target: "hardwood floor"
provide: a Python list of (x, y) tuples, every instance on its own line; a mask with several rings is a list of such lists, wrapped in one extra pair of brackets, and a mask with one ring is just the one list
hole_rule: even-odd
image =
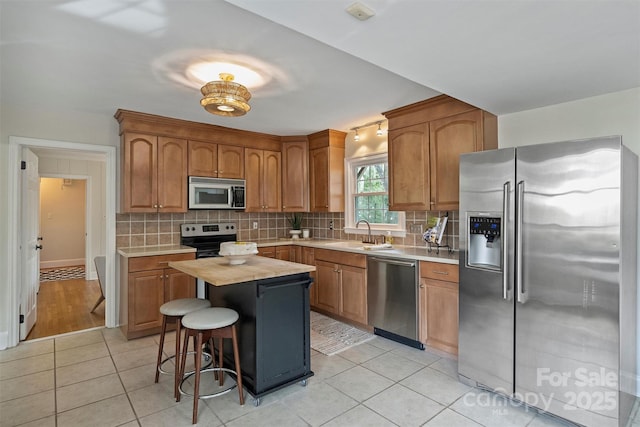
[(88, 281), (81, 279), (41, 282), (37, 304), (37, 322), (27, 337), (27, 340), (87, 329), (104, 325), (104, 318), (105, 302), (101, 303), (92, 314), (90, 312), (101, 294), (98, 280)]

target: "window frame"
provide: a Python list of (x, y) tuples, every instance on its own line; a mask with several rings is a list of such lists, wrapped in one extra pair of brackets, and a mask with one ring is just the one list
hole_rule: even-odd
[[(344, 223), (345, 225), (344, 232), (354, 234), (367, 234), (368, 232), (366, 225), (361, 224), (359, 228), (355, 228), (355, 200), (357, 179), (354, 171), (356, 167), (379, 163), (388, 163), (388, 155), (386, 152), (366, 156), (350, 158), (345, 160), (345, 202)], [(393, 211), (398, 213), (398, 224), (371, 224), (371, 229), (372, 235), (386, 234), (390, 231), (392, 236), (399, 237), (406, 237), (405, 218), (405, 212), (401, 211)]]

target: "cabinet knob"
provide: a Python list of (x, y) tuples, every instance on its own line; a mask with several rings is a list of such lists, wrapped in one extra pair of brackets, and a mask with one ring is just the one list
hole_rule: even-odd
[(325, 208), (328, 208), (330, 206), (326, 205), (325, 204)]
[(155, 204), (154, 203), (153, 208), (158, 208), (158, 206), (159, 205)]
[(422, 283), (419, 287), (422, 289), (426, 288), (425, 287), (424, 283), (423, 285)]
[(163, 207), (163, 205), (159, 205), (158, 207), (162, 209)]

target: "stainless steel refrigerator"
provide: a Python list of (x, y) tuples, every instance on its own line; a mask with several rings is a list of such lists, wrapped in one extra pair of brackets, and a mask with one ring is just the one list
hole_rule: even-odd
[(620, 136), (562, 142), (465, 154), (460, 158), (460, 225), (459, 376), (462, 381), (506, 395), (511, 399), (586, 426), (608, 427), (625, 425), (633, 404), (636, 387), (636, 349), (638, 160), (636, 155), (622, 145)]

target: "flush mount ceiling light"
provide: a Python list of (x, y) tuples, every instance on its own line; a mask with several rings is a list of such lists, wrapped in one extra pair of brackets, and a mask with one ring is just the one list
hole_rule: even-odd
[(200, 102), (203, 107), (210, 113), (222, 116), (230, 116), (235, 117), (245, 115), (251, 108), (248, 102), (251, 97), (250, 93), (246, 87), (238, 83), (234, 82), (234, 75), (229, 73), (219, 73), (220, 80), (208, 82), (201, 89), (203, 97)]

